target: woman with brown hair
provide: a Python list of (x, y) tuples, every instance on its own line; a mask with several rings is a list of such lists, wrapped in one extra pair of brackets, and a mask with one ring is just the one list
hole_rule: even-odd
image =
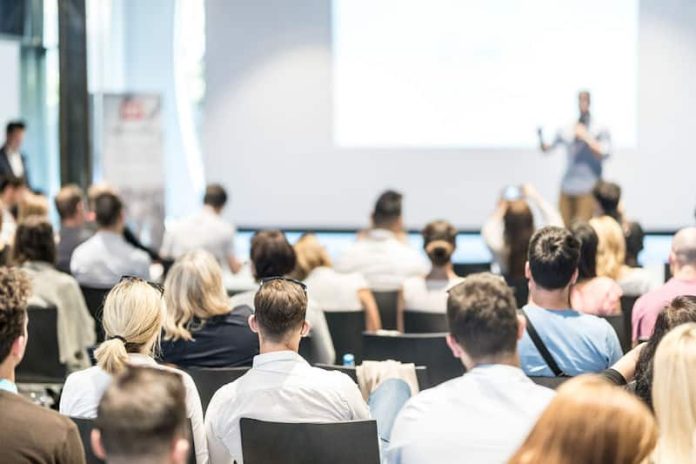
[(560, 387), (557, 394), (540, 418), (523, 445), (510, 460), (508, 464), (607, 464), (644, 464), (655, 448), (658, 435), (655, 420), (647, 407), (633, 395), (595, 375), (583, 375), (570, 380)]

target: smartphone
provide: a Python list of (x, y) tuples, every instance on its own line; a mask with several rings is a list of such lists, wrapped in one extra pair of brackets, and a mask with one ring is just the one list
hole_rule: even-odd
[(504, 189), (503, 194), (503, 198), (508, 201), (518, 200), (522, 198), (522, 187), (514, 185), (509, 185)]

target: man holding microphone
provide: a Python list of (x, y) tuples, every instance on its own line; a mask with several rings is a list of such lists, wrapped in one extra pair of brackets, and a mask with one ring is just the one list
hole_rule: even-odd
[(592, 217), (595, 209), (595, 201), (592, 194), (592, 190), (595, 184), (602, 176), (602, 163), (610, 155), (611, 147), (611, 139), (609, 131), (605, 128), (598, 125), (589, 111), (590, 103), (590, 91), (583, 90), (578, 93), (579, 117), (567, 130), (560, 130), (551, 144), (545, 143), (541, 129), (538, 130), (540, 148), (543, 152), (547, 152), (560, 146), (564, 147), (567, 154), (568, 164), (562, 182), (559, 208), (566, 226), (578, 220), (587, 221)]

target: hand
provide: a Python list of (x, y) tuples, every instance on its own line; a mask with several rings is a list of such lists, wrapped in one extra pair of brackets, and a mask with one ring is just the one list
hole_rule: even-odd
[(589, 133), (587, 129), (587, 126), (581, 123), (577, 123), (575, 127), (575, 138), (579, 140), (586, 141), (587, 141), (589, 137)]
[(539, 194), (536, 188), (531, 184), (527, 183), (522, 185), (521, 190), (524, 197), (531, 198), (536, 198), (540, 195)]

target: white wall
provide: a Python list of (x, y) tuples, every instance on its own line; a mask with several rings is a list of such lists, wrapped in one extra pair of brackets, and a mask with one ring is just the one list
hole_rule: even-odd
[[(555, 199), (564, 165), (563, 156), (545, 157), (534, 151), (429, 149), (396, 150), (376, 149), (337, 149), (332, 142), (331, 0), (263, 0), (245, 1), (207, 0), (207, 88), (203, 142), (207, 181), (224, 181), (234, 196), (230, 213), (238, 224), (258, 226), (350, 227), (364, 225), (376, 195), (385, 188), (396, 188), (406, 193), (406, 221), (413, 228), (437, 217), (446, 218), (465, 228), (478, 228), (493, 207), (502, 185), (532, 182), (548, 197)], [(691, 136), (696, 130), (696, 72), (696, 4), (688, 0), (642, 0), (640, 10), (640, 28), (638, 106), (638, 149), (617, 153), (606, 165), (605, 177), (622, 183), (629, 214), (641, 220), (647, 228), (674, 228), (693, 221), (696, 192)]]
[(20, 54), (19, 41), (0, 39), (0, 63), (2, 63), (2, 72), (0, 72), (0, 126), (4, 132), (5, 125), (8, 120), (15, 119), (20, 117)]

